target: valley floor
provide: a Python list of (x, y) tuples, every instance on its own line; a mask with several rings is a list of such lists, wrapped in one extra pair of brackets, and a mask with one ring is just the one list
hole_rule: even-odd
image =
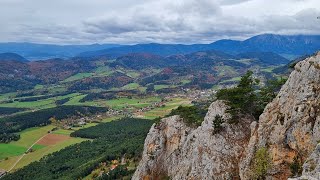
[[(71, 133), (77, 130), (94, 126), (100, 123), (90, 122), (92, 123), (87, 123), (81, 127), (73, 127), (71, 130), (59, 128), (58, 130), (51, 131), (57, 126), (53, 125), (48, 125), (41, 127), (28, 128), (19, 133), (21, 137), (18, 141), (13, 141), (6, 144), (0, 143), (0, 169), (9, 172), (14, 171), (42, 158), (47, 155), (60, 150), (68, 146), (88, 140), (89, 139), (70, 137)], [(162, 117), (170, 113), (171, 110), (181, 105), (187, 105), (191, 103), (191, 100), (180, 98), (174, 98), (164, 104), (164, 106), (155, 108), (145, 111), (137, 111), (132, 115), (135, 117), (147, 119), (153, 119), (158, 117)], [(146, 100), (130, 99), (123, 98), (121, 99), (108, 101), (105, 103), (115, 109), (120, 109), (126, 108), (129, 106), (139, 108), (148, 107), (152, 101), (157, 101), (157, 98), (151, 98)], [(122, 116), (113, 116), (113, 117), (104, 119), (100, 122), (109, 122), (119, 118)], [(78, 103), (78, 101), (71, 99), (69, 103), (70, 104)], [(78, 96), (70, 96), (75, 98)]]

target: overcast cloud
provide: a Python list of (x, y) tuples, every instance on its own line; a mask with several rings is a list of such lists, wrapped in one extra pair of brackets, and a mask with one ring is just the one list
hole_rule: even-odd
[(153, 42), (164, 43), (208, 43), (220, 39), (228, 38), (235, 39), (243, 39), (258, 34), (266, 33), (287, 34), (320, 34), (320, 19), (316, 19), (320, 14), (320, 0), (314, 0), (199, 0), (119, 0), (115, 1), (107, 0), (56, 0), (52, 1), (46, 0), (0, 0), (0, 42), (27, 42), (69, 44), (112, 43), (128, 44)]

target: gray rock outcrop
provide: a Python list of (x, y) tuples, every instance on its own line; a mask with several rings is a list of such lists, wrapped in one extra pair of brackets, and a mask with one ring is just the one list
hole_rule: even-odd
[(252, 162), (254, 157), (254, 153), (258, 148), (267, 147), (271, 160), (271, 166), (268, 173), (268, 179), (286, 179), (291, 176), (290, 166), (293, 162), (294, 158), (299, 158), (303, 163), (314, 150), (320, 138), (320, 52), (318, 54), (296, 64), (294, 70), (287, 81), (283, 86), (277, 96), (272, 102), (268, 104), (263, 113), (259, 119), (259, 123), (253, 131), (246, 153), (246, 157), (241, 160), (240, 167), (240, 175), (241, 179), (250, 179), (250, 173), (252, 169)]
[(145, 141), (143, 156), (141, 161), (132, 179), (160, 179), (167, 176), (173, 179), (238, 179), (238, 164), (250, 137), (250, 128), (249, 126), (253, 119), (251, 118), (244, 118), (239, 124), (234, 124), (222, 123), (223, 129), (218, 133), (214, 133), (212, 122), (217, 114), (227, 119), (229, 115), (225, 113), (226, 105), (221, 101), (216, 101), (210, 106), (207, 114), (201, 126), (195, 128), (187, 127), (179, 116), (175, 116), (163, 119), (159, 125), (153, 125)]

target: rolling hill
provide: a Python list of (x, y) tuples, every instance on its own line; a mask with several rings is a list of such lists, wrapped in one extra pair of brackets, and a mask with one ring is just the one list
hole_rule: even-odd
[(0, 61), (15, 61), (24, 62), (28, 62), (28, 60), (21, 56), (15, 53), (0, 53)]
[[(169, 88), (183, 87), (210, 88), (214, 85), (221, 82), (229, 83), (227, 80), (238, 77), (249, 69), (267, 69), (263, 76), (272, 74), (272, 66), (278, 66), (282, 64), (287, 64), (288, 60), (274, 53), (263, 53), (259, 52), (236, 55), (232, 55), (219, 51), (212, 50), (208, 51), (201, 51), (188, 54), (175, 55), (164, 57), (148, 53), (133, 53), (122, 56), (114, 60), (95, 58), (88, 60), (85, 58), (73, 58), (68, 60), (58, 59), (51, 59), (43, 61), (19, 62), (21, 61), (0, 61), (0, 85), (2, 93), (20, 90), (30, 90), (39, 84), (48, 86), (58, 84), (70, 92), (87, 91), (91, 89), (99, 89), (108, 90), (114, 88), (120, 88), (131, 83), (134, 83), (143, 89), (150, 85), (154, 85)], [(235, 79), (229, 82), (234, 82)]]

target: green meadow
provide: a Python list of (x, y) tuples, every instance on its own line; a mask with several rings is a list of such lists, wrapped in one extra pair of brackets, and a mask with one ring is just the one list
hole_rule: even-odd
[(12, 144), (5, 144), (1, 143), (0, 146), (0, 158), (1, 160), (12, 156), (17, 156), (23, 154), (27, 149), (27, 148), (20, 146)]
[(91, 77), (95, 74), (92, 73), (80, 73), (76, 74), (64, 80), (63, 82), (67, 82), (79, 80), (84, 78)]

